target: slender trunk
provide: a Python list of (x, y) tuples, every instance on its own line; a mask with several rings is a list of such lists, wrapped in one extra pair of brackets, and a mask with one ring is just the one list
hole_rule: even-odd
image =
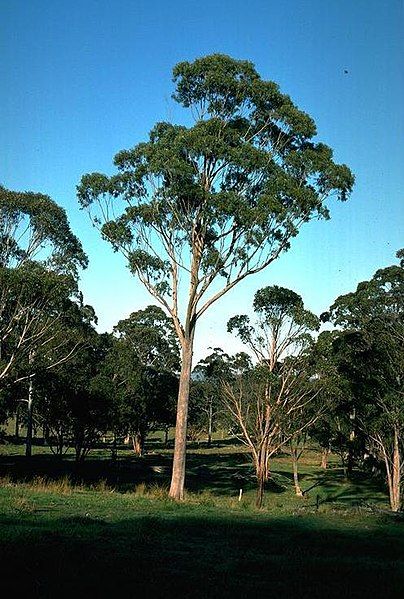
[(330, 448), (325, 448), (327, 449), (323, 449), (322, 453), (321, 464), (321, 468), (326, 469), (327, 469), (328, 465), (328, 460), (330, 452)]
[(113, 442), (111, 452), (112, 462), (114, 462), (115, 463), (117, 459), (117, 441), (116, 434), (114, 431), (113, 436)]
[(33, 381), (31, 376), (29, 379), (28, 393), (27, 406), (27, 421), (26, 444), (26, 449), (25, 454), (28, 459), (32, 456), (32, 447), (33, 425)]
[(356, 417), (356, 411), (354, 407), (350, 415), (350, 419), (352, 423), (352, 427), (349, 436), (348, 452), (347, 463), (347, 474), (350, 478), (353, 472), (354, 462), (355, 445), (356, 435), (355, 427)]
[(257, 484), (256, 507), (261, 509), (263, 504), (263, 500), (265, 487), (266, 477), (266, 469), (264, 464), (259, 464), (257, 468), (257, 474), (256, 472), (257, 480)]
[(137, 457), (141, 457), (143, 455), (144, 449), (145, 438), (141, 431), (137, 431), (132, 437), (132, 442), (134, 451)]
[(212, 427), (213, 415), (212, 402), (212, 398), (210, 398), (209, 401), (208, 421), (208, 439), (207, 439), (209, 448), (211, 446), (212, 436)]
[(172, 476), (169, 494), (173, 499), (180, 500), (184, 498), (185, 471), (186, 457), (186, 447), (187, 425), (189, 396), (190, 380), (192, 364), (193, 334), (183, 342), (182, 351), (182, 359), (177, 407), (176, 426)]
[(58, 443), (58, 452), (60, 459), (61, 459), (63, 455), (64, 439), (63, 428), (61, 427), (59, 428)]
[(354, 452), (352, 444), (350, 442), (348, 450), (347, 463), (347, 469), (346, 467), (347, 475), (348, 477), (352, 477), (354, 464)]
[(19, 439), (19, 435), (20, 417), (20, 403), (17, 403), (15, 419), (15, 437), (17, 441)]
[(44, 424), (42, 429), (42, 433), (44, 441), (44, 445), (49, 445), (48, 441), (49, 437), (49, 429), (47, 425), (45, 424)]
[(346, 479), (348, 478), (347, 473), (346, 454), (342, 451), (340, 454), (341, 460), (341, 465), (343, 472), (344, 479)]
[(257, 458), (255, 459), (255, 463), (257, 482), (256, 507), (261, 508), (263, 504), (263, 500), (265, 488), (265, 484), (269, 478), (268, 457), (268, 449), (266, 441), (262, 446), (258, 452)]
[(164, 445), (166, 446), (168, 445), (169, 435), (169, 426), (166, 426), (164, 430), (165, 435), (164, 438)]
[(401, 475), (400, 470), (401, 462), (400, 458), (399, 437), (397, 429), (394, 429), (394, 442), (393, 449), (392, 464), (390, 474), (389, 488), (390, 500), (390, 505), (393, 512), (398, 512), (401, 507)]
[(298, 461), (297, 457), (294, 455), (292, 456), (293, 470), (293, 475), (295, 491), (296, 495), (300, 497), (303, 497), (303, 493), (299, 483), (298, 466)]

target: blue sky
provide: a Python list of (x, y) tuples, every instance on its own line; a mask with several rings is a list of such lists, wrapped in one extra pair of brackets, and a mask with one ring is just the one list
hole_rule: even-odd
[(178, 62), (217, 52), (252, 61), (263, 78), (276, 81), (317, 123), (318, 138), (333, 147), (336, 160), (348, 164), (357, 178), (352, 198), (346, 204), (330, 204), (332, 221), (309, 224), (294, 241), (292, 249), (260, 276), (250, 278), (215, 305), (201, 322), (196, 341), (196, 360), (205, 355), (207, 346), (221, 346), (229, 351), (241, 348), (225, 333), (225, 323), (232, 314), (247, 311), (256, 289), (269, 284), (285, 285), (300, 293), (310, 309), (320, 314), (339, 295), (354, 289), (359, 281), (369, 278), (377, 268), (393, 263), (396, 250), (404, 245), (402, 233), (404, 222), (404, 35), (404, 3), (400, 0), (251, 0), (207, 1), (83, 0), (0, 0), (0, 74), (3, 90), (0, 101), (0, 183), (12, 189), (45, 192), (66, 209), (74, 232), (80, 237), (91, 263), (82, 276), (81, 286), (86, 300), (96, 308), (101, 330), (109, 329), (121, 318), (151, 302), (147, 294), (130, 275), (123, 260), (101, 241), (76, 202), (75, 187), (84, 173), (93, 171), (112, 172), (112, 157), (119, 150), (143, 141), (156, 120), (181, 121), (181, 110), (172, 100), (171, 68)]

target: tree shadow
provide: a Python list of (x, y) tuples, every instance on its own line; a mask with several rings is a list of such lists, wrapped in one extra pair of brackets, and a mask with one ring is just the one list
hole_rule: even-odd
[(116, 522), (82, 516), (54, 518), (32, 514), (22, 517), (1, 517), (2, 533), (0, 547), (0, 558), (3, 569), (2, 589), (6, 596), (39, 598), (82, 597), (141, 596), (145, 597), (240, 598), (253, 595), (257, 597), (364, 598), (374, 597), (397, 598), (404, 595), (404, 563), (399, 556), (404, 554), (404, 537), (400, 529), (374, 525), (369, 529), (336, 529), (317, 518), (285, 518), (245, 517), (241, 514), (222, 515), (210, 512), (197, 516), (187, 512), (187, 506), (173, 505), (165, 515), (151, 502), (147, 513), (136, 513), (135, 505), (131, 516)]
[[(140, 458), (128, 449), (120, 452), (119, 458), (114, 462), (107, 451), (91, 453), (82, 464), (77, 465), (71, 457), (59, 459), (53, 455), (43, 453), (34, 455), (28, 460), (22, 455), (0, 455), (0, 476), (9, 476), (16, 481), (29, 481), (37, 477), (45, 477), (51, 480), (56, 480), (67, 476), (75, 484), (94, 485), (101, 481), (121, 492), (133, 491), (137, 485), (158, 485), (166, 488), (170, 482), (172, 456), (168, 451), (160, 452), (149, 445), (147, 454)], [(195, 493), (207, 491), (219, 496), (236, 496), (240, 491), (247, 492), (254, 491), (257, 486), (249, 453), (231, 443), (223, 447), (222, 442), (214, 442), (207, 452), (199, 447), (188, 449), (186, 484), (188, 490)], [(341, 469), (333, 468), (323, 471), (302, 472), (299, 477), (303, 491), (318, 504), (336, 502), (348, 505), (356, 505), (360, 502), (378, 503), (386, 500), (386, 490), (383, 480), (356, 471), (349, 481), (345, 480)], [(281, 494), (293, 488), (293, 476), (290, 470), (275, 461), (267, 487), (268, 493)]]

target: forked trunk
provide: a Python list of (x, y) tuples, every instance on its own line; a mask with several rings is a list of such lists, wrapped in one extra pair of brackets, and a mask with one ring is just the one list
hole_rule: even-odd
[(171, 484), (169, 494), (171, 498), (178, 500), (182, 500), (184, 496), (185, 470), (186, 460), (186, 447), (187, 425), (189, 394), (190, 382), (192, 362), (193, 336), (191, 338), (184, 341), (182, 349), (182, 357), (177, 408), (173, 465)]

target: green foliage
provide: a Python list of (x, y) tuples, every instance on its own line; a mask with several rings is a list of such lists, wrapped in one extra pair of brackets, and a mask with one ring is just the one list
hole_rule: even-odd
[[(263, 268), (289, 247), (291, 237), (296, 235), (301, 224), (315, 217), (328, 217), (328, 211), (323, 202), (332, 193), (344, 201), (352, 188), (353, 178), (348, 168), (334, 163), (331, 150), (323, 144), (311, 141), (316, 132), (313, 120), (294, 105), (289, 97), (281, 93), (276, 83), (262, 80), (251, 63), (217, 54), (177, 65), (173, 72), (176, 87), (173, 98), (192, 113), (195, 123), (189, 127), (160, 122), (152, 129), (148, 141), (117, 153), (114, 162), (119, 172), (111, 177), (96, 173), (84, 175), (78, 188), (78, 196), (82, 207), (89, 209), (96, 225), (102, 226), (102, 235), (127, 256), (132, 270), (176, 318), (178, 271), (188, 272), (192, 264), (195, 272), (192, 309), (197, 319), (208, 306), (209, 300), (198, 312), (196, 308), (215, 278), (221, 277), (226, 291), (240, 279)], [(107, 215), (116, 212), (118, 198), (124, 201), (121, 215), (111, 220)]]
[(310, 332), (318, 330), (320, 323), (316, 316), (304, 308), (302, 298), (294, 292), (288, 289), (275, 286), (269, 286), (257, 291), (254, 297), (253, 305), (256, 316), (256, 322), (251, 324), (249, 316), (243, 315), (234, 316), (227, 322), (227, 329), (230, 333), (234, 331), (259, 360), (265, 362), (272, 371), (279, 361), (289, 354), (302, 352), (311, 342)]
[(110, 394), (110, 388), (103, 385), (101, 374), (104, 361), (112, 342), (108, 334), (99, 335), (89, 327), (84, 337), (85, 341), (74, 353), (69, 361), (50, 371), (44, 370), (37, 372), (34, 389), (37, 414), (47, 434), (47, 441), (55, 454), (62, 455), (69, 446), (75, 449), (77, 461), (82, 461), (91, 449), (101, 434), (108, 430), (112, 419), (112, 398)]
[(113, 427), (116, 433), (139, 437), (142, 447), (149, 431), (158, 424), (169, 424), (173, 422), (175, 407), (175, 396), (178, 391), (177, 373), (179, 366), (179, 355), (178, 342), (174, 332), (172, 322), (159, 307), (153, 305), (133, 313), (126, 319), (120, 321), (114, 329), (115, 337), (103, 370), (103, 379), (109, 387), (109, 393), (113, 398)]
[(56, 272), (73, 274), (77, 277), (77, 269), (86, 267), (88, 261), (80, 242), (71, 232), (67, 219), (65, 211), (46, 195), (30, 192), (14, 192), (0, 186), (0, 267), (14, 268), (33, 260), (42, 262), (47, 269)]
[[(349, 382), (356, 404), (358, 425), (365, 436), (368, 451), (384, 463), (389, 486), (392, 510), (398, 510), (400, 506), (400, 487), (404, 474), (403, 444), (404, 420), (404, 399), (403, 382), (404, 360), (404, 273), (403, 264), (401, 263), (377, 271), (371, 280), (360, 283), (355, 292), (341, 296), (335, 301), (326, 317), (343, 329), (336, 337), (335, 343), (339, 356), (339, 369)], [(402, 251), (398, 251), (397, 257), (402, 258)]]
[(0, 187), (0, 380), (3, 387), (36, 372), (39, 362), (49, 368), (71, 352), (72, 344), (66, 343), (61, 329), (73, 321), (82, 318), (86, 309), (88, 318), (92, 318), (88, 308), (84, 308), (77, 286), (78, 268), (87, 266), (87, 258), (78, 239), (71, 232), (64, 210), (46, 195), (29, 192), (16, 192)]

